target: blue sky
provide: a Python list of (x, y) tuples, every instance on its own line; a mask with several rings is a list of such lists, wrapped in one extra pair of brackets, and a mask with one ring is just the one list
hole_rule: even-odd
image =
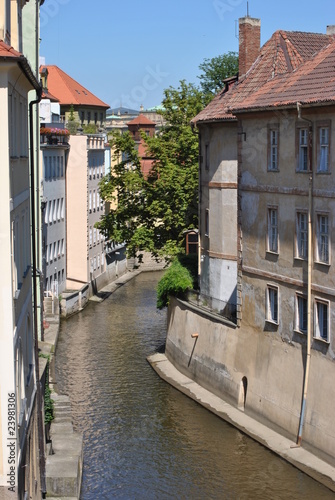
[[(247, 11), (247, 0), (94, 0), (46, 0), (41, 9), (41, 56), (45, 57), (47, 64), (55, 64), (112, 107), (124, 106), (139, 109), (141, 104), (146, 108), (160, 104), (164, 89), (170, 86), (177, 87), (181, 79), (198, 84), (199, 66), (205, 58), (211, 58), (229, 51), (238, 51), (238, 40), (235, 32), (237, 19), (245, 16)], [(261, 41), (262, 45), (278, 29), (325, 33), (327, 24), (335, 24), (335, 0), (249, 0), (249, 16), (261, 18)]]

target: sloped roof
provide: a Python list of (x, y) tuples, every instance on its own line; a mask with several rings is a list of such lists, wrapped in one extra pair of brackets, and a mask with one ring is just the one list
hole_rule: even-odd
[(194, 123), (209, 122), (236, 119), (231, 111), (251, 99), (254, 94), (261, 94), (267, 82), (273, 82), (282, 75), (292, 74), (295, 71), (306, 61), (310, 59), (323, 48), (333, 41), (333, 37), (329, 35), (299, 32), (293, 32), (278, 30), (272, 36), (262, 47), (258, 57), (243, 79), (239, 80), (231, 86), (228, 92), (224, 89), (210, 102), (208, 106), (197, 115), (192, 121)]
[(233, 107), (232, 111), (234, 112), (245, 110), (251, 110), (256, 108), (273, 107), (295, 105), (298, 101), (303, 104), (322, 103), (335, 101), (335, 37), (333, 41), (319, 52), (311, 59), (302, 64), (296, 71), (282, 75), (268, 82), (260, 89), (252, 94), (242, 102)]
[(58, 67), (54, 65), (41, 66), (40, 71), (46, 67), (48, 71), (48, 92), (57, 98), (61, 105), (76, 105), (105, 108), (108, 109), (109, 105), (105, 103)]
[(157, 125), (152, 121), (142, 114), (140, 114), (135, 118), (129, 122), (128, 121), (128, 126), (131, 125), (141, 125), (149, 126), (153, 126)]
[(18, 58), (23, 57), (21, 53), (17, 51), (12, 47), (6, 44), (5, 42), (1, 41), (0, 42), (0, 57), (5, 57)]

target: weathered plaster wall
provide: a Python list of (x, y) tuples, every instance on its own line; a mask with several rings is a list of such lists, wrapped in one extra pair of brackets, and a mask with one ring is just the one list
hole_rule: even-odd
[[(303, 382), (305, 347), (297, 342), (289, 342), (270, 331), (256, 331), (248, 327), (240, 328), (218, 321), (189, 309), (186, 303), (173, 299), (169, 308), (166, 354), (170, 361), (182, 372), (217, 395), (237, 406), (241, 405), (241, 390), (243, 377), (247, 377), (247, 386), (245, 411), (255, 417), (281, 429), (295, 441), (298, 431)], [(312, 349), (310, 380), (307, 400), (306, 417), (302, 440), (334, 458), (335, 438), (333, 422), (333, 403), (335, 396), (335, 388), (334, 383), (335, 365), (316, 350)], [(247, 300), (249, 290), (246, 286), (244, 316), (255, 314), (251, 305), (254, 300)], [(197, 339), (190, 337), (194, 332), (199, 334)]]

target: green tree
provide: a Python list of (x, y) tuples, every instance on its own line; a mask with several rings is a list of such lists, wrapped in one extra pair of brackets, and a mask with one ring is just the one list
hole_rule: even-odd
[(100, 183), (100, 191), (103, 199), (117, 201), (117, 205), (101, 221), (98, 225), (112, 240), (126, 243), (129, 255), (135, 255), (137, 251), (149, 251), (155, 256), (173, 256), (183, 250), (184, 230), (197, 227), (198, 183), (198, 135), (191, 130), (190, 121), (204, 106), (204, 94), (192, 84), (181, 81), (177, 89), (170, 87), (164, 91), (163, 108), (161, 112), (166, 124), (156, 136), (152, 138), (143, 135), (147, 150), (147, 156), (154, 158), (154, 167), (146, 180), (141, 171), (140, 160), (134, 142), (129, 133), (122, 135), (114, 131), (110, 142), (114, 155), (114, 159), (120, 159), (113, 172)]
[(199, 65), (199, 69), (203, 72), (198, 77), (200, 80), (200, 84), (201, 88), (208, 100), (210, 100), (224, 87), (223, 81), (227, 78), (233, 76), (238, 73), (238, 54), (235, 52), (226, 52), (228, 53), (211, 58), (205, 58), (203, 62)]

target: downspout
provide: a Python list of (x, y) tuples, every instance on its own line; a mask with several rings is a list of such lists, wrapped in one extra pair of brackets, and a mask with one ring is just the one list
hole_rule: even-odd
[(36, 388), (37, 406), (37, 418), (38, 434), (39, 454), (40, 476), (42, 498), (45, 498), (46, 492), (46, 473), (45, 469), (46, 465), (45, 457), (44, 436), (43, 409), (43, 402), (40, 379), (39, 364), (38, 331), (38, 310), (37, 287), (38, 270), (37, 272), (36, 226), (35, 175), (34, 148), (34, 131), (33, 106), (41, 102), (42, 92), (41, 86), (37, 91), (37, 99), (29, 102), (29, 135), (30, 157), (30, 183), (31, 205), (32, 246), (32, 271), (33, 293), (33, 308), (34, 330), (34, 343), (35, 365)]
[(309, 192), (308, 215), (308, 269), (307, 292), (307, 335), (306, 358), (303, 387), (303, 394), (297, 440), (296, 445), (301, 446), (303, 428), (305, 417), (306, 404), (310, 366), (311, 354), (311, 310), (312, 302), (311, 298), (312, 272), (312, 197), (313, 179), (312, 156), (312, 140), (313, 142), (312, 133), (313, 133), (312, 126), (312, 121), (302, 117), (301, 114), (301, 104), (297, 103), (298, 118), (303, 120), (309, 122), (310, 126), (309, 131), (308, 145), (309, 163), (311, 174), (309, 178)]

